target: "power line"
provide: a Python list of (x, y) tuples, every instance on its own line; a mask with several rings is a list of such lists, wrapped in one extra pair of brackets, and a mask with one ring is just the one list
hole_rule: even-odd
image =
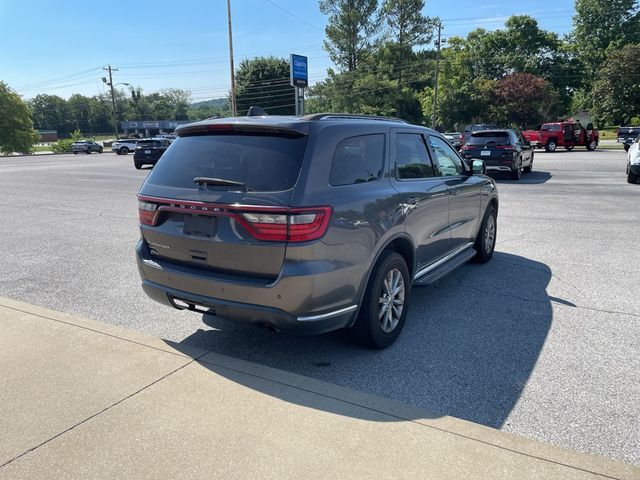
[(318, 26), (311, 23), (295, 14), (279, 5), (273, 1), (271, 0), (264, 0), (267, 2), (277, 8), (286, 13), (292, 17), (297, 19), (310, 26), (314, 28), (324, 32), (324, 28), (322, 28)]

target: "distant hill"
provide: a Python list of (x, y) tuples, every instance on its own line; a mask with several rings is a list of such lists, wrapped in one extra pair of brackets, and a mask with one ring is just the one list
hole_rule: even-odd
[(229, 98), (218, 98), (214, 99), (203, 101), (193, 103), (189, 106), (196, 109), (200, 108), (209, 108), (214, 107), (219, 108), (227, 106), (229, 103)]

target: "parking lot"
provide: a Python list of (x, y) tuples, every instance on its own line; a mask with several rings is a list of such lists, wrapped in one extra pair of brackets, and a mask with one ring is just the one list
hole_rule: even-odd
[(138, 238), (136, 192), (149, 170), (134, 170), (132, 155), (99, 154), (0, 158), (0, 295), (83, 316), (375, 394), (547, 442), (640, 465), (640, 359), (638, 343), (640, 336), (640, 247), (640, 185), (626, 184), (624, 151), (587, 152), (581, 148), (571, 152), (535, 152), (534, 171), (518, 182), (497, 178), (501, 198), (496, 254), (488, 265), (466, 265), (433, 286), (415, 289), (407, 324), (397, 343), (385, 351), (369, 351), (353, 345), (345, 334), (339, 332), (318, 337), (295, 337), (235, 326), (217, 318), (169, 309), (149, 300), (141, 290), (133, 251)]

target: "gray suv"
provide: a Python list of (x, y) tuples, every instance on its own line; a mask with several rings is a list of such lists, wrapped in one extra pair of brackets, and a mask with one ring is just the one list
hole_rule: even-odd
[(412, 286), (430, 284), (470, 259), (486, 262), (492, 257), (496, 236), (498, 197), (494, 181), (485, 175), (484, 161), (476, 160), (468, 168), (444, 137), (435, 131), (388, 118), (330, 114), (319, 114), (302, 117), (264, 116), (207, 120), (178, 127), (176, 139), (150, 173), (138, 194), (141, 237), (136, 249), (143, 290), (153, 299), (179, 309), (214, 313), (220, 317), (279, 330), (316, 334), (349, 327), (359, 341), (377, 349), (387, 347), (397, 338), (405, 322)]

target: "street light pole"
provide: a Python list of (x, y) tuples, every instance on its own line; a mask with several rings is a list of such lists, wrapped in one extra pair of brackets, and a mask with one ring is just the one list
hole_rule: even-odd
[(229, 46), (230, 64), (231, 88), (231, 100), (232, 116), (237, 116), (236, 93), (235, 80), (233, 50), (232, 30), (231, 9), (230, 0), (227, 0), (228, 27)]
[(432, 123), (431, 127), (435, 130), (436, 126), (437, 102), (438, 88), (439, 64), (440, 58), (440, 52), (442, 40), (441, 39), (441, 31), (443, 28), (440, 22), (436, 26), (438, 29), (438, 38), (436, 43), (437, 47), (436, 61), (436, 65), (434, 79), (434, 93), (433, 104), (432, 119)]

